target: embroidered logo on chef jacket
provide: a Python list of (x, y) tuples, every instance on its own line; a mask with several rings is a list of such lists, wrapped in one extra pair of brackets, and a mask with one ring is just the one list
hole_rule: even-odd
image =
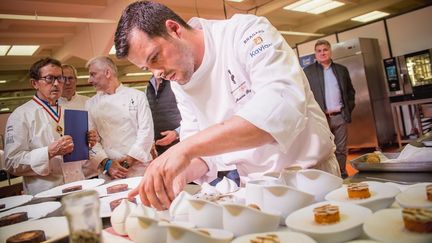
[(236, 84), (235, 77), (228, 68), (228, 72), (230, 76), (230, 78), (233, 84)]
[(243, 43), (246, 44), (252, 39), (255, 35), (264, 33), (264, 30), (260, 30), (256, 31), (251, 34), (243, 40)]
[(135, 102), (134, 98), (131, 98), (129, 104), (129, 111), (136, 111), (138, 110), (138, 106), (136, 100)]
[(250, 57), (252, 58), (256, 56), (260, 53), (264, 51), (273, 45), (271, 44), (273, 43), (268, 43), (270, 44), (263, 44), (259, 46), (259, 47), (255, 49), (250, 52)]
[(12, 126), (8, 126), (6, 129), (6, 137), (5, 142), (6, 144), (10, 144), (14, 143), (13, 132), (13, 126), (11, 125)]
[(258, 45), (262, 43), (263, 41), (263, 39), (259, 36), (253, 39), (253, 40), (256, 46), (257, 45)]
[(232, 94), (234, 98), (236, 103), (237, 103), (249, 94), (253, 92), (252, 91), (249, 86), (246, 82), (242, 82), (241, 84), (237, 86), (234, 90), (231, 91), (231, 95)]

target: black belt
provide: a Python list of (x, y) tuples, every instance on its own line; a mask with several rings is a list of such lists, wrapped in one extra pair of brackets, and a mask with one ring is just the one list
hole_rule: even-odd
[(341, 114), (340, 110), (339, 112), (337, 112), (325, 113), (327, 117), (328, 115), (330, 117), (331, 116), (335, 116)]

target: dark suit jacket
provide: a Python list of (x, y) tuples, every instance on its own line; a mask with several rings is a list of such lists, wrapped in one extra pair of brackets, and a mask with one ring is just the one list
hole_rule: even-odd
[[(331, 67), (334, 73), (339, 85), (340, 91), (342, 98), (343, 107), (341, 111), (344, 118), (346, 122), (351, 123), (351, 113), (355, 106), (355, 91), (352, 84), (347, 68), (345, 66), (332, 62)], [(309, 81), (310, 86), (316, 100), (324, 112), (326, 110), (325, 97), (325, 88), (324, 81), (323, 66), (317, 62), (316, 62), (304, 68), (304, 71)]]

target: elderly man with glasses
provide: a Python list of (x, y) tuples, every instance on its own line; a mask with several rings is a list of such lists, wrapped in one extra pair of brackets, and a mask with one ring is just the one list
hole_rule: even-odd
[[(73, 152), (74, 144), (71, 136), (64, 135), (63, 116), (63, 109), (58, 104), (58, 100), (62, 93), (65, 80), (62, 72), (61, 63), (57, 60), (50, 58), (45, 58), (36, 62), (31, 66), (29, 74), (31, 85), (35, 88), (36, 92), (32, 99), (19, 107), (11, 114), (6, 124), (5, 139), (5, 162), (7, 171), (12, 174), (18, 176), (23, 176), (24, 193), (33, 195), (65, 183), (65, 174), (67, 174), (67, 168), (63, 160), (63, 155)], [(94, 135), (88, 136), (89, 141), (93, 146), (96, 142)]]

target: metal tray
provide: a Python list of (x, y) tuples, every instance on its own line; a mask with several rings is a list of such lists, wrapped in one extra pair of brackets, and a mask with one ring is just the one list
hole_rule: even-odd
[[(432, 160), (427, 162), (411, 162), (389, 163), (373, 163), (363, 162), (366, 160), (367, 154), (365, 154), (350, 161), (350, 162), (353, 167), (359, 171), (371, 171), (394, 172), (432, 172)], [(383, 153), (387, 158), (392, 159), (398, 157), (399, 153)]]

